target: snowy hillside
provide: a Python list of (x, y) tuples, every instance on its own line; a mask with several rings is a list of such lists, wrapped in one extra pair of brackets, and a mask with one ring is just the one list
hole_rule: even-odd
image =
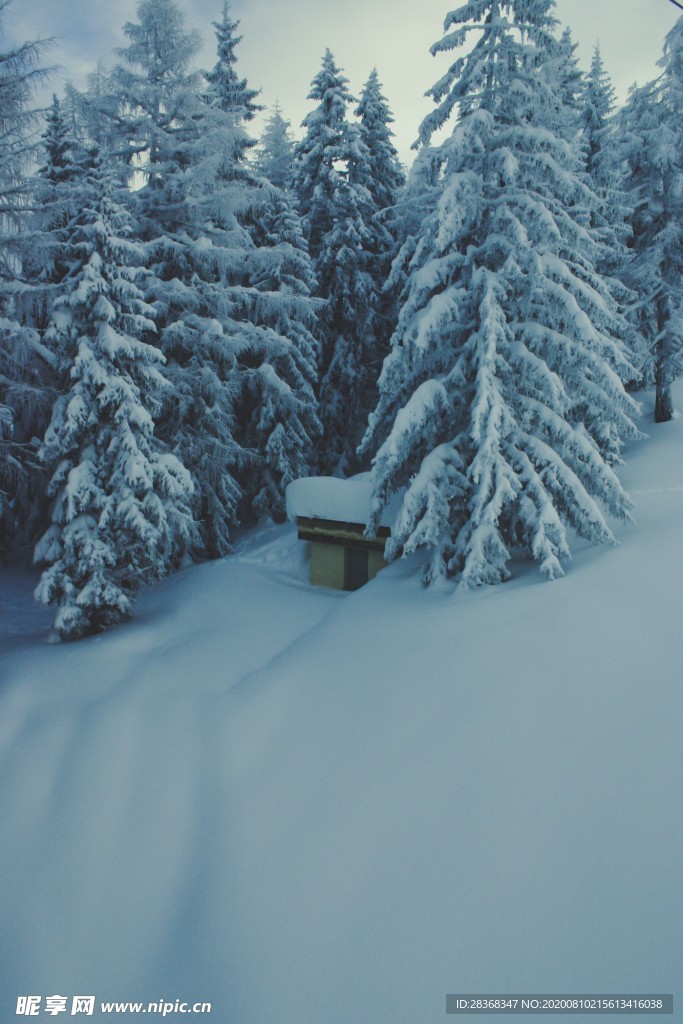
[(35, 577), (1, 573), (0, 803), (1, 841), (0, 1019), (10, 1021), (20, 994), (94, 994), (98, 1000), (210, 1000), (214, 1024), (429, 1024), (443, 1020), (446, 992), (671, 992), (683, 1006), (682, 782), (683, 419), (656, 427), (643, 423), (651, 438), (633, 448), (621, 478), (636, 503), (637, 526), (618, 529), (622, 547), (578, 548), (566, 577), (548, 585), (533, 566), (517, 565), (511, 583), (456, 596), (450, 585), (422, 591), (416, 564), (398, 562), (353, 595), (313, 589), (307, 584), (305, 550), (291, 525), (262, 528), (243, 537), (233, 557), (189, 569), (144, 593), (131, 624), (70, 646), (45, 643), (51, 615), (29, 600)]

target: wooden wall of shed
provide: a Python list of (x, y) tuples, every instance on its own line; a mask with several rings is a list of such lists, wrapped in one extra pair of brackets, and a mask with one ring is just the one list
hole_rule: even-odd
[[(310, 554), (311, 564), (310, 578), (313, 585), (325, 586), (337, 589), (345, 589), (346, 583), (346, 546), (336, 543), (325, 543), (314, 541), (310, 543)], [(366, 549), (368, 561), (368, 581), (374, 578), (379, 571), (387, 565), (381, 551)]]
[(311, 541), (311, 584), (325, 586), (337, 589), (344, 589), (344, 547), (340, 545), (323, 543)]
[(368, 553), (368, 579), (371, 580), (376, 576), (378, 572), (388, 564), (384, 559), (382, 551), (370, 550)]

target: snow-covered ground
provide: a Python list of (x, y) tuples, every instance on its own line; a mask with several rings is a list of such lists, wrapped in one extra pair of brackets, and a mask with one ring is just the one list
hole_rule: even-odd
[(99, 999), (211, 1001), (215, 1024), (425, 1024), (444, 1020), (446, 992), (673, 993), (683, 1007), (683, 419), (659, 427), (645, 423), (651, 438), (634, 449), (621, 476), (637, 504), (637, 525), (619, 531), (624, 544), (616, 549), (579, 547), (564, 579), (548, 585), (532, 566), (518, 565), (512, 583), (463, 595), (444, 587), (423, 592), (414, 563), (397, 563), (352, 595), (311, 588), (306, 581), (305, 549), (291, 526), (263, 528), (242, 538), (236, 556), (187, 570), (142, 595), (133, 622), (98, 638), (63, 646), (45, 643), (50, 616), (31, 603), (32, 575), (0, 573), (0, 908), (0, 1021), (13, 1021), (19, 994), (94, 994)]

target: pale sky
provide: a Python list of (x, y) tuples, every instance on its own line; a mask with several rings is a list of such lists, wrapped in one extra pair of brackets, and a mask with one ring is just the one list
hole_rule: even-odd
[[(404, 162), (411, 162), (410, 143), (416, 138), (418, 125), (432, 104), (423, 94), (448, 68), (448, 54), (431, 57), (428, 47), (441, 37), (444, 16), (459, 4), (449, 0), (299, 0), (231, 0), (231, 15), (241, 21), (238, 71), (252, 87), (262, 89), (261, 101), (270, 107), (278, 99), (297, 136), (300, 122), (313, 105), (305, 99), (326, 47), (330, 48), (350, 81), (350, 89), (357, 97), (372, 67), (376, 65), (395, 118), (396, 145)], [(641, 83), (655, 77), (664, 37), (680, 13), (669, 0), (557, 0), (556, 13), (562, 24), (571, 27), (582, 65), (587, 69), (595, 42), (599, 40), (605, 64), (621, 101), (634, 81)], [(15, 0), (7, 15), (8, 36), (15, 42), (39, 36), (57, 36), (50, 59), (65, 69), (54, 77), (51, 90), (60, 93), (66, 79), (80, 86), (99, 58), (113, 64), (112, 48), (126, 44), (122, 29), (124, 22), (135, 19), (136, 0)], [(215, 39), (211, 22), (219, 17), (223, 0), (180, 0), (190, 26), (198, 28), (205, 41), (203, 64), (209, 68), (215, 61)]]

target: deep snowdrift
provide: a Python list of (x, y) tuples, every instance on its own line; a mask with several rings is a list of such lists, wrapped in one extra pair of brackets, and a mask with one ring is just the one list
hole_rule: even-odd
[(3, 657), (0, 661), (0, 801), (1, 843), (0, 1018), (12, 1021), (19, 994), (94, 994), (99, 999), (212, 1001), (217, 1024), (332, 1024), (442, 1021), (446, 992), (672, 992), (683, 1001), (682, 780), (683, 420), (645, 426), (652, 438), (634, 448), (622, 476), (636, 503), (637, 526), (620, 531), (624, 545), (615, 549), (579, 547), (565, 579), (548, 585), (532, 566), (518, 566), (512, 583), (460, 596), (449, 587), (423, 592), (414, 563), (393, 565), (368, 586), (350, 595), (308, 587), (303, 548), (290, 525), (247, 534), (233, 557), (186, 571), (143, 595), (132, 623), (102, 637), (63, 647), (44, 643), (49, 616), (29, 603), (33, 577), (0, 573)]

